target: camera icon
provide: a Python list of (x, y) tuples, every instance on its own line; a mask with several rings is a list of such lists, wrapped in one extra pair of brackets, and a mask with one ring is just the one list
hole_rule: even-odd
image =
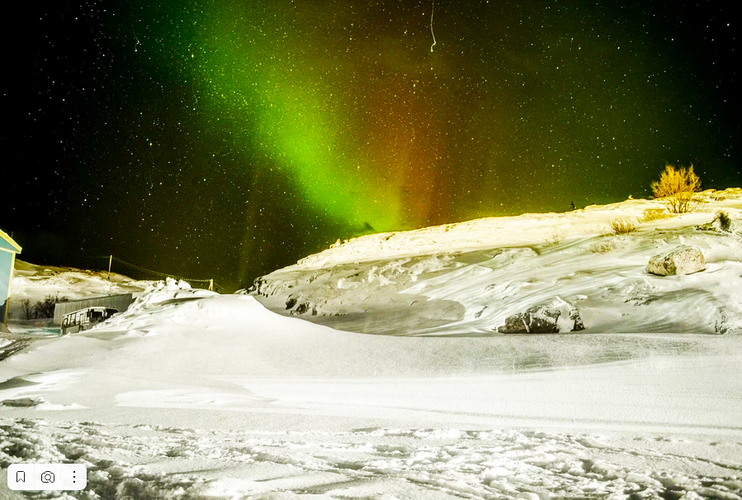
[(49, 471), (45, 471), (40, 474), (40, 479), (42, 483), (54, 483), (55, 481), (55, 476), (53, 472)]

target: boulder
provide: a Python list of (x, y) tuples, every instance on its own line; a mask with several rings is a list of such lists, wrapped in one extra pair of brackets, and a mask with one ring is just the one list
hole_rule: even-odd
[(577, 308), (558, 297), (551, 302), (531, 307), (524, 312), (507, 317), (504, 325), (497, 328), (498, 333), (514, 334), (519, 333), (564, 333), (584, 330), (585, 328)]
[(655, 255), (651, 257), (646, 269), (649, 273), (662, 276), (673, 275), (685, 275), (705, 270), (705, 259), (703, 253), (700, 248), (682, 245), (671, 251)]

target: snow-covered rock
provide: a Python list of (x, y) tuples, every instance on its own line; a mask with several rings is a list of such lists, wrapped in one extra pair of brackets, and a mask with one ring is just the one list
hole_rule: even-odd
[(742, 236), (742, 222), (738, 219), (731, 217), (727, 212), (719, 211), (711, 222), (697, 226), (696, 227), (697, 230), (706, 231), (710, 231), (725, 234), (730, 234), (738, 236)]
[(502, 333), (561, 333), (585, 330), (585, 328), (577, 308), (558, 297), (548, 303), (534, 306), (529, 308), (524, 312), (507, 317), (503, 326), (498, 327), (497, 332)]
[(686, 275), (702, 271), (706, 269), (704, 255), (700, 247), (681, 245), (673, 250), (655, 255), (651, 257), (647, 266), (647, 271), (652, 274), (664, 276), (671, 275)]

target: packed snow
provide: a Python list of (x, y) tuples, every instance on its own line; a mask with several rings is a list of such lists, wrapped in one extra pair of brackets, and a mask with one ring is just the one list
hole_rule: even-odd
[[(4, 470), (12, 463), (74, 462), (88, 465), (88, 490), (66, 493), (67, 498), (482, 498), (741, 499), (742, 491), (742, 242), (738, 231), (742, 209), (742, 189), (702, 194), (694, 213), (637, 224), (637, 232), (608, 236), (605, 224), (616, 217), (636, 217), (659, 202), (638, 200), (571, 213), (492, 219), (353, 240), (260, 279), (251, 294), (221, 295), (174, 281), (125, 284), (144, 289), (130, 309), (87, 331), (62, 337), (8, 341), (3, 348), (17, 347), (0, 365), (0, 459)], [(705, 269), (685, 275), (655, 276), (646, 271), (651, 256), (683, 244), (702, 250)], [(527, 315), (554, 322), (556, 335), (502, 334), (503, 323)], [(718, 209), (729, 213), (735, 226), (722, 232), (713, 222)], [(13, 283), (12, 293), (26, 285), (22, 273)]]

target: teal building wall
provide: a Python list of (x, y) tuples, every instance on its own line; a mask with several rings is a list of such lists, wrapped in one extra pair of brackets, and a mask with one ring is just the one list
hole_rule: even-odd
[(7, 234), (0, 230), (0, 323), (3, 324), (7, 322), (10, 288), (10, 284), (12, 279), (15, 260), (15, 255), (21, 251), (21, 247), (14, 241)]

